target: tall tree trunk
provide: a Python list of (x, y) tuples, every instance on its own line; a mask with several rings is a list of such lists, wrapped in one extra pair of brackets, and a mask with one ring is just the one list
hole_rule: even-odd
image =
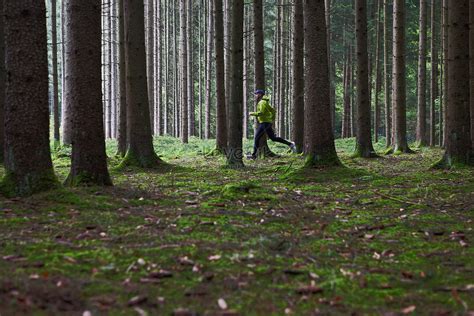
[[(254, 58), (255, 67), (254, 74), (254, 90), (260, 89), (266, 91), (265, 68), (264, 34), (263, 21), (264, 17), (263, 12), (263, 4), (262, 0), (254, 0), (253, 22)], [(275, 154), (269, 149), (266, 134), (259, 139), (257, 155), (259, 157), (264, 157), (275, 156)], [(257, 105), (255, 102), (255, 109)], [(248, 116), (248, 113), (244, 114)], [(273, 101), (275, 104), (275, 99)], [(275, 90), (273, 90), (274, 94)]]
[(61, 17), (62, 49), (62, 78), (63, 76), (62, 85), (62, 91), (61, 114), (61, 118), (62, 138), (61, 140), (63, 145), (70, 146), (72, 141), (72, 115), (70, 110), (69, 112), (69, 97), (67, 93), (68, 89), (67, 84), (65, 79), (68, 75), (68, 69), (65, 63), (65, 43), (64, 45), (66, 34), (65, 23), (64, 19), (65, 15), (65, 6), (63, 2), (61, 2)]
[[(4, 153), (5, 149), (4, 144), (5, 143), (4, 136), (4, 121), (5, 99), (5, 83), (6, 79), (5, 66), (5, 48), (4, 25), (4, 14), (0, 14), (0, 163), (4, 163)], [(0, 12), (4, 12), (3, 9), (3, 1), (0, 1)]]
[(160, 161), (153, 149), (152, 134), (150, 123), (149, 106), (147, 90), (145, 39), (144, 28), (144, 9), (143, 2), (131, 0), (124, 0), (125, 36), (126, 75), (127, 79), (126, 93), (127, 97), (127, 124), (128, 146), (127, 154), (121, 164), (123, 166), (130, 165), (134, 165), (147, 168), (156, 166)]
[(231, 167), (243, 167), (242, 154), (242, 129), (243, 85), (243, 40), (244, 0), (232, 0), (232, 16), (231, 39), (231, 71), (232, 77), (230, 96), (228, 124), (229, 130), (228, 139), (227, 164)]
[(419, 35), (418, 66), (418, 80), (417, 103), (418, 110), (417, 113), (417, 120), (416, 139), (419, 146), (427, 146), (426, 113), (426, 66), (427, 44), (427, 0), (419, 0), (420, 7), (419, 22)]
[(346, 47), (346, 63), (344, 73), (344, 97), (343, 104), (344, 102), (343, 121), (343, 125), (342, 138), (348, 138), (352, 136), (351, 125), (351, 117), (352, 113), (351, 108), (351, 94), (352, 70), (351, 72), (352, 66), (352, 56), (350, 47)]
[(60, 120), (59, 111), (58, 74), (58, 56), (57, 23), (57, 5), (56, 0), (51, 0), (51, 20), (52, 54), (52, 80), (53, 78), (52, 87), (52, 98), (53, 120), (53, 129), (54, 139), (57, 144), (60, 140)]
[(183, 143), (188, 143), (188, 78), (188, 72), (187, 39), (187, 19), (186, 0), (180, 0), (180, 30), (181, 28), (180, 37), (180, 54), (181, 76), (181, 85), (183, 89), (181, 89), (181, 139)]
[(193, 0), (188, 0), (187, 3), (187, 58), (188, 62), (187, 71), (187, 91), (188, 101), (187, 99), (188, 107), (188, 136), (195, 136), (195, 118), (194, 85), (194, 71), (193, 66), (194, 62), (193, 49), (193, 9), (192, 11), (193, 4)]
[(214, 18), (215, 28), (215, 53), (216, 75), (217, 118), (216, 135), (216, 149), (223, 152), (227, 146), (227, 140), (226, 101), (225, 78), (224, 44), (224, 23), (223, 0), (214, 0), (214, 10), (215, 14)]
[(437, 24), (436, 17), (438, 8), (436, 4), (436, 0), (431, 0), (431, 53), (431, 77), (430, 92), (431, 90), (430, 99), (430, 134), (429, 143), (432, 147), (436, 145), (436, 110), (435, 108), (436, 104), (436, 100), (438, 96), (438, 58), (437, 35), (437, 30), (436, 26)]
[(126, 86), (126, 80), (125, 49), (125, 44), (124, 23), (123, 0), (118, 0), (119, 9), (119, 79), (119, 115), (118, 138), (118, 148), (117, 153), (120, 157), (124, 157), (126, 153), (127, 149), (127, 109)]
[(368, 49), (367, 26), (367, 0), (356, 0), (356, 12), (355, 16), (356, 22), (356, 43), (357, 65), (357, 80), (356, 84), (357, 90), (357, 121), (358, 131), (356, 139), (356, 146), (354, 156), (359, 157), (370, 158), (376, 156), (372, 143), (371, 134), (371, 111), (369, 95), (369, 62)]
[(471, 135), (472, 148), (471, 149), (474, 154), (474, 0), (469, 0), (470, 20), (469, 19), (470, 25), (470, 32), (469, 39), (470, 47), (469, 45), (470, 53), (470, 101)]
[(339, 165), (340, 163), (335, 149), (334, 138), (331, 121), (329, 72), (327, 41), (327, 35), (325, 19), (324, 0), (304, 0), (304, 24), (306, 67), (305, 72), (305, 140), (306, 166), (325, 165)]
[(101, 0), (66, 0), (66, 22), (67, 34), (65, 46), (66, 50), (66, 62), (70, 75), (66, 78), (71, 102), (69, 106), (73, 116), (72, 154), (71, 163), (71, 170), (65, 182), (69, 185), (82, 185), (86, 184), (103, 185), (112, 185), (107, 168), (107, 159), (105, 149), (105, 139), (103, 123), (103, 115), (101, 89), (101, 4)]
[(446, 119), (446, 110), (448, 102), (448, 87), (449, 89), (448, 80), (448, 0), (442, 0), (443, 34), (442, 42), (443, 58), (443, 80), (443, 108), (440, 114), (440, 146), (444, 147), (445, 143), (446, 133), (445, 125)]
[(336, 98), (335, 71), (335, 66), (334, 68), (335, 63), (333, 60), (331, 52), (332, 33), (331, 30), (332, 18), (331, 20), (333, 0), (325, 0), (325, 15), (327, 30), (328, 52), (328, 58), (330, 67), (329, 71), (330, 75), (330, 87), (331, 109), (331, 119), (333, 130), (335, 126), (336, 108), (336, 101), (335, 96)]
[(206, 50), (207, 54), (207, 62), (206, 85), (206, 91), (205, 114), (205, 128), (204, 126), (205, 134), (205, 139), (209, 139), (211, 136), (211, 108), (212, 86), (212, 57), (213, 35), (213, 18), (212, 14), (213, 0), (208, 0), (209, 2), (208, 24), (207, 25), (208, 30), (207, 41), (207, 46)]
[(374, 142), (378, 143), (379, 139), (379, 134), (381, 118), (380, 94), (382, 87), (382, 60), (380, 52), (381, 52), (383, 43), (382, 40), (382, 32), (383, 28), (382, 15), (383, 5), (382, 0), (377, 0), (377, 8), (376, 31), (376, 41), (375, 64), (375, 77), (376, 75), (375, 84), (374, 109), (374, 124), (373, 122), (374, 129), (373, 133), (374, 137)]
[(154, 88), (153, 79), (155, 75), (154, 73), (153, 56), (154, 26), (153, 28), (154, 12), (154, 2), (159, 0), (147, 0), (146, 13), (146, 63), (147, 85), (147, 89), (149, 104), (150, 121), (152, 132), (154, 129), (153, 125), (154, 121)]
[(293, 11), (294, 18), (293, 19), (294, 24), (293, 29), (293, 50), (294, 54), (293, 63), (293, 93), (292, 97), (293, 101), (293, 115), (292, 136), (298, 153), (303, 152), (304, 140), (304, 25), (303, 4), (303, 0), (295, 0), (295, 3)]
[(393, 40), (390, 36), (390, 25), (389, 21), (390, 11), (389, 4), (390, 0), (384, 0), (384, 21), (383, 25), (384, 41), (384, 79), (384, 86), (385, 120), (385, 132), (386, 144), (387, 148), (390, 148), (392, 144), (392, 128), (391, 105), (391, 91), (392, 93), (390, 75), (391, 74), (390, 63), (391, 59), (389, 53), (390, 46), (389, 43)]
[(155, 35), (155, 67), (154, 72), (156, 76), (154, 91), (155, 93), (155, 120), (154, 125), (155, 131), (155, 135), (163, 135), (163, 80), (162, 82), (163, 74), (162, 40), (163, 40), (162, 34), (164, 33), (162, 19), (163, 19), (162, 12), (162, 7), (161, 0), (155, 0), (155, 24), (156, 28)]
[(45, 2), (34, 0), (4, 1), (5, 35), (5, 70), (8, 75), (6, 80), (5, 107), (5, 175), (0, 187), (5, 195), (28, 195), (55, 187), (57, 182), (52, 165), (49, 142), (48, 72), (46, 16)]
[(458, 165), (473, 164), (474, 162), (470, 131), (470, 118), (467, 114), (470, 110), (469, 55), (469, 41), (465, 41), (469, 36), (469, 0), (450, 0), (448, 3), (448, 19), (449, 23), (448, 30), (449, 33), (448, 38), (449, 43), (448, 50), (448, 68), (449, 84), (448, 91), (449, 95), (446, 111), (446, 149), (443, 159), (436, 165), (439, 167), (453, 167)]
[(394, 130), (394, 153), (407, 153), (411, 152), (407, 142), (406, 131), (406, 70), (405, 41), (405, 0), (394, 0), (393, 17), (394, 15), (393, 28), (393, 37), (394, 35), (393, 45), (393, 107), (395, 119)]

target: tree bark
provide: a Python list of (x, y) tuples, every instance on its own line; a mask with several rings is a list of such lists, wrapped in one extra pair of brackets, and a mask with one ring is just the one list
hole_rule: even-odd
[(356, 138), (356, 147), (353, 156), (358, 157), (369, 158), (377, 156), (373, 148), (371, 136), (371, 111), (369, 95), (369, 60), (368, 49), (367, 26), (367, 0), (356, 0), (356, 12), (355, 16), (356, 22), (356, 43), (357, 65), (357, 77), (356, 82), (357, 92), (357, 120), (358, 132)]
[(107, 159), (105, 149), (105, 139), (103, 121), (103, 113), (101, 95), (101, 4), (101, 0), (65, 0), (65, 6), (67, 35), (65, 44), (66, 52), (66, 63), (70, 74), (67, 78), (70, 98), (69, 108), (72, 112), (73, 122), (71, 170), (65, 184), (72, 185), (112, 185), (107, 168)]
[(6, 81), (5, 104), (5, 175), (0, 187), (5, 195), (28, 195), (55, 187), (57, 183), (52, 164), (50, 152), (49, 137), (48, 73), (46, 14), (45, 2), (33, 0), (4, 1), (5, 53), (5, 71), (8, 75)]
[(232, 77), (230, 96), (228, 124), (229, 130), (228, 139), (227, 162), (228, 166), (233, 167), (244, 167), (242, 159), (243, 154), (242, 149), (242, 118), (243, 96), (243, 36), (244, 0), (232, 0), (232, 16), (231, 39), (231, 71)]
[(225, 78), (224, 44), (224, 23), (223, 0), (214, 0), (214, 9), (215, 15), (214, 19), (215, 27), (215, 53), (216, 75), (217, 118), (216, 135), (216, 149), (223, 152), (227, 146), (226, 101)]
[(55, 142), (59, 144), (60, 140), (60, 120), (59, 111), (58, 74), (58, 60), (57, 21), (57, 4), (56, 0), (51, 0), (51, 24), (52, 52), (52, 80), (53, 78), (52, 86), (52, 98), (53, 120), (53, 133)]
[(118, 137), (118, 148), (117, 153), (120, 157), (124, 157), (126, 153), (127, 149), (127, 109), (126, 86), (126, 80), (125, 47), (124, 21), (123, 2), (125, 0), (118, 0), (119, 8), (119, 62), (119, 114)]
[(180, 26), (181, 30), (180, 35), (180, 54), (181, 76), (181, 85), (183, 89), (181, 89), (181, 139), (183, 143), (188, 143), (188, 78), (188, 59), (187, 52), (188, 54), (187, 45), (187, 19), (186, 0), (180, 0)]
[[(0, 163), (4, 163), (4, 154), (5, 148), (4, 144), (5, 142), (4, 137), (5, 139), (4, 130), (4, 121), (5, 99), (5, 83), (6, 79), (5, 66), (5, 47), (4, 24), (4, 14), (0, 14)], [(3, 1), (0, 1), (0, 12), (4, 12), (3, 9)]]
[(470, 24), (470, 32), (469, 39), (470, 47), (469, 45), (470, 53), (470, 105), (471, 131), (472, 153), (474, 153), (474, 0), (469, 0), (469, 4), (470, 18), (469, 22)]
[(448, 0), (442, 0), (442, 5), (443, 27), (443, 36), (442, 40), (443, 50), (443, 102), (443, 108), (440, 114), (440, 146), (444, 147), (445, 143), (446, 133), (445, 125), (446, 119), (446, 110), (448, 102), (448, 87), (449, 89), (448, 80)]
[(304, 63), (304, 25), (303, 4), (303, 0), (295, 0), (293, 15), (294, 15), (293, 23), (293, 50), (294, 54), (293, 63), (293, 93), (292, 97), (293, 101), (293, 115), (292, 136), (298, 153), (302, 153), (304, 144)]
[(152, 133), (150, 123), (149, 106), (147, 90), (146, 63), (144, 22), (144, 9), (143, 2), (131, 0), (124, 0), (125, 34), (125, 57), (127, 83), (126, 87), (127, 103), (127, 126), (128, 148), (127, 153), (120, 166), (133, 165), (146, 168), (158, 166), (160, 160), (153, 150)]
[(381, 52), (383, 43), (382, 40), (382, 32), (383, 28), (382, 15), (383, 5), (382, 0), (377, 0), (377, 8), (376, 31), (376, 41), (375, 64), (375, 77), (376, 75), (375, 84), (374, 107), (374, 124), (373, 122), (374, 129), (373, 133), (374, 137), (374, 141), (376, 144), (379, 140), (379, 136), (381, 121), (381, 115), (380, 94), (382, 87), (382, 60), (380, 52)]
[(62, 33), (62, 49), (63, 47), (62, 62), (63, 66), (62, 73), (63, 77), (62, 84), (62, 91), (61, 114), (62, 142), (62, 144), (66, 146), (70, 146), (72, 141), (72, 115), (70, 110), (69, 112), (69, 97), (67, 93), (68, 89), (66, 80), (65, 79), (68, 75), (68, 69), (65, 62), (65, 49), (64, 45), (66, 34), (65, 23), (64, 19), (65, 15), (65, 6), (63, 2), (61, 2), (61, 9), (62, 13), (61, 15), (62, 21), (61, 25), (62, 25), (61, 31)]
[(448, 31), (449, 32), (448, 39), (449, 43), (448, 50), (448, 68), (449, 84), (448, 91), (449, 95), (446, 111), (446, 150), (443, 159), (436, 165), (439, 167), (445, 167), (449, 168), (459, 165), (473, 164), (474, 162), (470, 131), (470, 118), (467, 114), (470, 110), (469, 55), (469, 41), (465, 41), (469, 36), (469, 0), (452, 0), (448, 2), (448, 18), (449, 22)]
[(335, 148), (331, 119), (330, 92), (329, 71), (327, 41), (327, 33), (325, 19), (325, 15), (324, 0), (304, 0), (304, 32), (306, 64), (305, 75), (305, 140), (306, 166), (328, 166), (340, 164)]
[(420, 7), (419, 22), (419, 35), (418, 66), (418, 81), (417, 104), (418, 109), (417, 114), (417, 120), (416, 139), (419, 146), (427, 146), (426, 113), (426, 66), (427, 44), (427, 0), (419, 0)]
[(209, 2), (208, 24), (207, 25), (208, 29), (207, 40), (207, 46), (206, 50), (207, 54), (207, 62), (206, 85), (206, 90), (205, 113), (205, 124), (204, 128), (205, 132), (205, 139), (209, 139), (211, 136), (211, 108), (212, 86), (212, 52), (214, 32), (213, 27), (213, 18), (212, 14), (213, 6), (213, 0), (208, 0)]
[(394, 130), (394, 153), (408, 153), (412, 152), (408, 146), (406, 134), (406, 73), (405, 36), (405, 0), (394, 0), (393, 17), (394, 15), (393, 28), (393, 34), (394, 38), (393, 43), (393, 101), (392, 101), (395, 119)]
[(390, 13), (389, 2), (391, 0), (384, 0), (384, 21), (383, 25), (384, 41), (384, 83), (385, 123), (385, 129), (386, 147), (390, 148), (392, 144), (392, 128), (391, 105), (391, 93), (390, 74), (391, 72), (390, 67), (389, 44), (392, 40), (390, 36), (389, 17)]
[(194, 70), (193, 66), (194, 62), (193, 49), (193, 39), (194, 35), (193, 30), (193, 9), (192, 11), (193, 1), (191, 0), (187, 0), (187, 22), (186, 20), (187, 28), (187, 58), (188, 62), (187, 71), (187, 93), (188, 101), (187, 99), (188, 109), (188, 136), (195, 136), (195, 118), (194, 85)]
[(147, 89), (149, 104), (150, 122), (152, 131), (154, 131), (154, 81), (155, 73), (154, 75), (153, 54), (154, 30), (153, 24), (154, 16), (154, 2), (159, 0), (147, 0), (146, 13), (146, 63), (147, 85)]
[(432, 147), (436, 145), (436, 110), (435, 108), (436, 104), (436, 100), (438, 97), (438, 59), (437, 34), (437, 29), (436, 27), (437, 23), (436, 18), (438, 7), (437, 9), (436, 2), (438, 0), (431, 0), (431, 53), (431, 68), (430, 99), (430, 132), (429, 145)]

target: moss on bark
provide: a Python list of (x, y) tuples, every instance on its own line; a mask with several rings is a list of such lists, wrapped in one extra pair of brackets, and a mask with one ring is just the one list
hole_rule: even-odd
[(40, 173), (31, 173), (20, 177), (12, 173), (7, 173), (4, 177), (0, 183), (0, 192), (6, 196), (10, 197), (15, 196), (26, 196), (56, 188), (60, 185), (56, 176), (52, 170), (48, 170)]

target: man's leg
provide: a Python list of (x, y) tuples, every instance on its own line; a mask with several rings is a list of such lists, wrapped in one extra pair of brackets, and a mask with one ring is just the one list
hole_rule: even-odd
[(268, 126), (266, 126), (266, 132), (269, 138), (274, 142), (278, 142), (286, 145), (291, 147), (292, 145), (292, 143), (280, 137), (277, 137), (274, 132), (271, 124), (268, 124)]
[(256, 157), (258, 148), (259, 141), (262, 136), (263, 136), (265, 132), (265, 128), (264, 124), (258, 124), (258, 126), (255, 132), (254, 143), (254, 147), (253, 151), (252, 156)]

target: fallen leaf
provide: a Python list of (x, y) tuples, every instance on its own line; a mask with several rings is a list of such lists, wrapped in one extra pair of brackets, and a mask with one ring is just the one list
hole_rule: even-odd
[(135, 306), (146, 302), (147, 301), (147, 297), (145, 296), (135, 296), (128, 301), (127, 305), (130, 306)]
[(223, 298), (219, 298), (221, 299), (218, 299), (218, 305), (222, 310), (226, 310), (228, 307), (227, 303), (226, 302)]
[(208, 260), (212, 261), (216, 261), (221, 259), (221, 255), (211, 255), (213, 256), (209, 256), (208, 259)]
[(414, 305), (410, 305), (412, 306), (409, 306), (405, 308), (404, 307), (401, 311), (402, 314), (408, 314), (412, 313), (416, 310), (416, 306)]

